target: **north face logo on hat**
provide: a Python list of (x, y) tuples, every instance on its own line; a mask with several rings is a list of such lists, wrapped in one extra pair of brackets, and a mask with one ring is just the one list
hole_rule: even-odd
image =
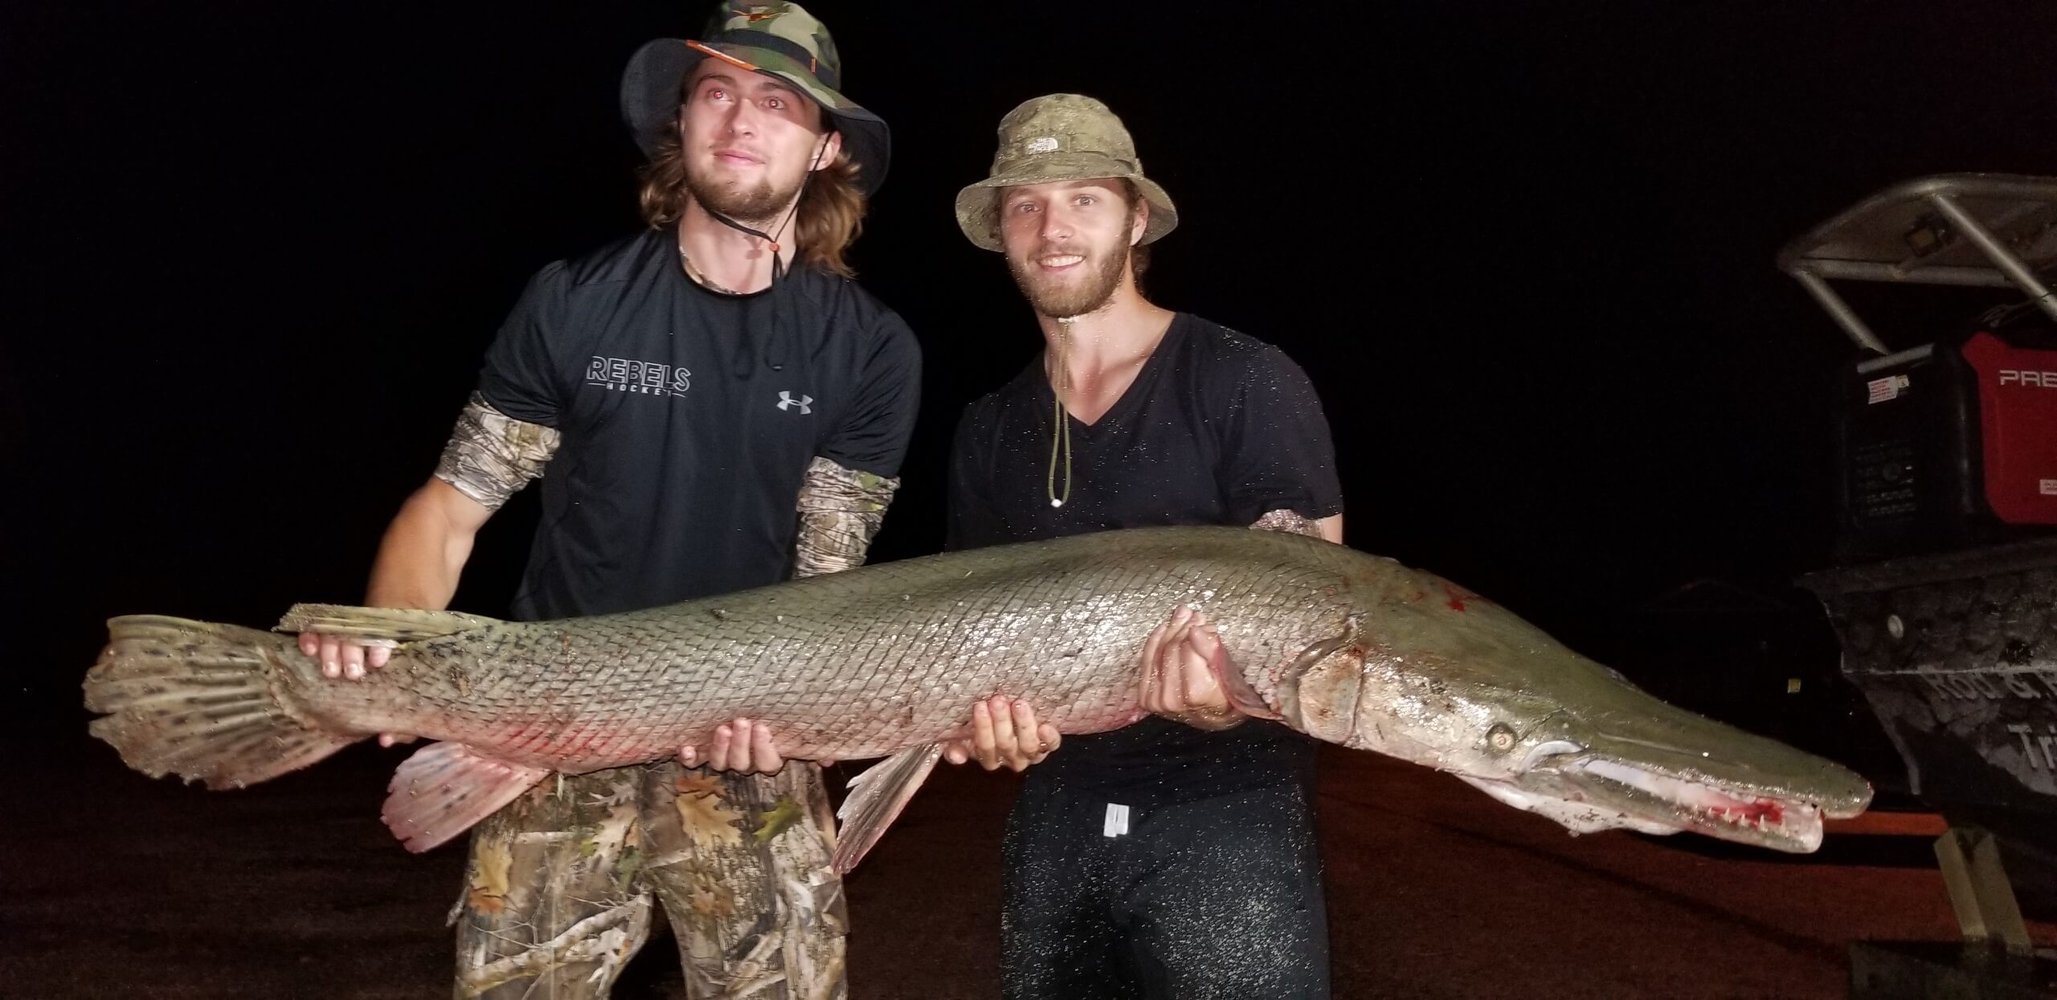
[(1036, 154), (1054, 152), (1059, 148), (1058, 138), (1045, 136), (1032, 139), (1027, 143), (1025, 149), (1027, 153)]
[(782, 3), (775, 4), (735, 5), (730, 8), (730, 16), (741, 17), (752, 23), (773, 18), (788, 11), (788, 4)]

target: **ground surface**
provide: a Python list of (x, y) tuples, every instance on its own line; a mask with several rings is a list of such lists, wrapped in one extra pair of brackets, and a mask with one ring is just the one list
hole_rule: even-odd
[[(1696, 837), (1568, 836), (1552, 824), (1500, 805), (1448, 777), (1362, 753), (1327, 753), (1320, 802), (1339, 997), (1844, 997), (1853, 941), (1954, 940), (1957, 932), (1922, 819), (1880, 813), (1868, 832), (1833, 836), (1821, 854), (1800, 858), (1732, 848)], [(224, 794), (132, 774), (98, 743), (51, 735), (27, 761), (0, 836), (0, 997), (429, 998), (444, 996), (449, 943), (443, 921), (463, 867), (459, 849), (408, 855), (375, 818), (389, 768), (401, 753), (365, 747), (256, 789)], [(1011, 776), (944, 767), (850, 880), (852, 998), (996, 998), (997, 841)], [(633, 962), (619, 997), (660, 997), (677, 984), (663, 939)], [(2057, 946), (2057, 925), (2036, 925), (2040, 943)]]

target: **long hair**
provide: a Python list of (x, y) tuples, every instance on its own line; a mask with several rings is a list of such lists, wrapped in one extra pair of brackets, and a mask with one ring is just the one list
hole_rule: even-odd
[[(804, 183), (796, 214), (794, 237), (799, 260), (846, 279), (856, 276), (845, 255), (861, 231), (868, 200), (856, 184), (859, 167), (843, 147), (831, 164), (811, 173)], [(673, 118), (660, 141), (656, 155), (639, 172), (641, 184), (639, 201), (642, 218), (653, 228), (673, 223), (681, 217), (691, 197), (686, 184), (685, 160), (677, 123)]]

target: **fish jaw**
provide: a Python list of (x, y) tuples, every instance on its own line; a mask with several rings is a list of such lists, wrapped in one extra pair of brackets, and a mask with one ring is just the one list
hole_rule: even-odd
[(1701, 774), (1580, 751), (1550, 755), (1540, 766), (1504, 779), (1458, 773), (1459, 778), (1506, 804), (1553, 819), (1575, 834), (1621, 828), (1659, 836), (1689, 831), (1722, 840), (1791, 853), (1811, 853), (1819, 848), (1824, 834), (1824, 817), (1847, 818), (1860, 812), (1871, 796), (1868, 784), (1851, 774), (1848, 779), (1863, 789), (1861, 794), (1847, 792), (1812, 798), (1786, 791), (1729, 784)]

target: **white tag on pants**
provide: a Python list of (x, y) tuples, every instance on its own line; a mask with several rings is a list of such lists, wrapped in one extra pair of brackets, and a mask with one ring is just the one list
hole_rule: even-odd
[(1129, 807), (1125, 805), (1109, 803), (1107, 807), (1103, 828), (1103, 836), (1111, 838), (1118, 837), (1127, 833), (1129, 829)]

